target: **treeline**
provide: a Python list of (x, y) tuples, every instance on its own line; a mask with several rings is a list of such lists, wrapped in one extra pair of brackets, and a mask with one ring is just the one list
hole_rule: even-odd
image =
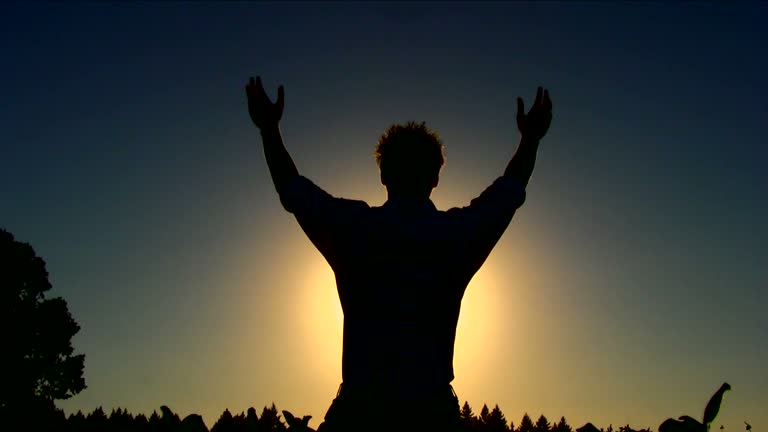
[[(550, 423), (546, 416), (541, 414), (535, 423), (526, 412), (517, 427), (512, 420), (508, 422), (497, 404), (491, 410), (484, 404), (479, 414), (475, 414), (469, 404), (465, 402), (461, 409), (461, 420), (465, 428), (469, 432), (574, 432), (572, 426), (568, 424), (564, 416), (557, 423)], [(607, 429), (597, 428), (592, 423), (588, 423), (575, 430), (579, 432), (614, 432), (613, 426), (609, 425)], [(615, 432), (652, 432), (649, 428), (636, 430), (627, 425), (618, 428)]]
[[(10, 430), (38, 430), (39, 426), (44, 426), (44, 430), (70, 432), (289, 432), (300, 429), (286, 424), (282, 415), (273, 403), (270, 407), (265, 406), (259, 416), (254, 408), (234, 415), (228, 410), (224, 411), (209, 430), (201, 416), (196, 414), (190, 414), (182, 419), (167, 406), (162, 406), (159, 413), (155, 411), (147, 417), (143, 414), (134, 415), (121, 408), (114, 409), (108, 414), (100, 407), (85, 415), (79, 411), (68, 416), (60, 409), (54, 409), (46, 414), (39, 413), (31, 418), (29, 423), (16, 425)], [(552, 423), (542, 414), (535, 423), (527, 413), (523, 416), (518, 425), (508, 421), (497, 405), (491, 410), (485, 404), (477, 415), (466, 401), (461, 409), (461, 420), (468, 432), (651, 432), (650, 429), (633, 430), (629, 425), (620, 427), (614, 431), (612, 425), (605, 429), (598, 429), (590, 423), (574, 430), (562, 416), (558, 422)], [(310, 425), (316, 429), (322, 418)]]

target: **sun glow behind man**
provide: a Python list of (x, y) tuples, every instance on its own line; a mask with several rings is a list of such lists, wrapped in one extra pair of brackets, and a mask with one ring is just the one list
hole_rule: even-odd
[[(492, 367), (494, 346), (500, 339), (500, 322), (507, 326), (512, 317), (506, 315), (502, 306), (506, 304), (509, 296), (507, 284), (502, 284), (496, 276), (495, 266), (488, 266), (477, 273), (468, 287), (462, 303), (455, 344), (454, 365), (458, 372), (456, 380), (463, 387), (471, 387), (484, 379), (483, 373)], [(302, 275), (303, 285), (296, 290), (299, 307), (305, 352), (301, 356), (308, 359), (306, 366), (324, 381), (334, 382), (340, 380), (340, 367), (339, 360), (342, 350), (343, 313), (338, 298), (333, 272), (320, 255), (305, 258), (306, 268)]]

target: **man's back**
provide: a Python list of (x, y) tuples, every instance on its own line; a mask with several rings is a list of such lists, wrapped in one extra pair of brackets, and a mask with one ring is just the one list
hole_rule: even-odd
[(525, 192), (515, 179), (500, 178), (467, 207), (439, 211), (429, 199), (417, 200), (390, 199), (383, 206), (370, 208), (365, 202), (334, 198), (308, 180), (298, 176), (280, 196), (287, 210), (294, 214), (305, 232), (332, 266), (344, 315), (342, 380), (349, 385), (373, 385), (397, 388), (413, 387), (434, 388), (447, 385), (454, 378), (452, 366), (455, 335), (463, 293), (467, 285), (506, 228), (515, 211), (524, 202)]

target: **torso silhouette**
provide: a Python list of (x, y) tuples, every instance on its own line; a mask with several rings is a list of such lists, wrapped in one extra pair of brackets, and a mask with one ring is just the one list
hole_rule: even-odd
[(507, 227), (515, 211), (525, 200), (525, 191), (513, 178), (500, 177), (468, 206), (444, 211), (437, 210), (431, 200), (411, 201), (390, 199), (382, 207), (371, 207), (363, 201), (334, 198), (305, 178), (297, 176), (280, 196), (284, 207), (295, 215), (302, 228), (334, 270), (344, 318), (342, 378), (345, 385), (384, 386), (391, 388), (429, 389), (450, 383), (454, 376), (452, 366), (455, 336), (461, 301), (466, 287)]

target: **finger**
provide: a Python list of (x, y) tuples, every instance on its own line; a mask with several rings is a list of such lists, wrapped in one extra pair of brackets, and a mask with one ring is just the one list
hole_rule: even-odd
[(281, 84), (278, 89), (278, 94), (276, 104), (277, 105), (278, 115), (281, 116), (283, 111), (284, 105), (284, 88)]
[(525, 115), (523, 98), (519, 97), (517, 99), (517, 120), (519, 123), (523, 121), (524, 121)]
[(549, 94), (548, 90), (545, 89), (544, 92), (544, 99), (543, 104), (544, 102), (544, 107), (549, 111), (553, 110), (552, 109), (552, 103)]
[(542, 90), (543, 90), (541, 86), (540, 85), (537, 89), (537, 91), (535, 99), (533, 106), (537, 106), (541, 104), (542, 102)]
[(250, 77), (248, 82), (245, 87), (247, 95), (250, 96), (252, 95), (254, 86), (255, 86), (254, 79), (253, 77)]
[(266, 100), (267, 101), (271, 102), (264, 89), (260, 76), (256, 76), (256, 91), (260, 96), (261, 98)]

